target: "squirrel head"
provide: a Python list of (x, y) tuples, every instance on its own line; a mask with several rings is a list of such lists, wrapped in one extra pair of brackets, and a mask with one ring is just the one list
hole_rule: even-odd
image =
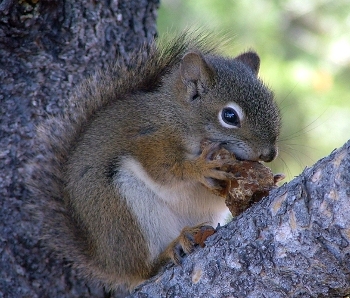
[(272, 91), (268, 89), (258, 77), (260, 62), (259, 56), (255, 53), (250, 51), (230, 59), (209, 54), (205, 55), (195, 51), (190, 51), (184, 55), (180, 63), (176, 85), (178, 98), (184, 108), (185, 113), (193, 124), (191, 131), (196, 136), (200, 135), (202, 140), (207, 139), (211, 141), (221, 143), (226, 149), (235, 154), (237, 158), (248, 160), (262, 160), (268, 162), (274, 159), (278, 153), (276, 143), (280, 129), (280, 115), (279, 110), (274, 100)]

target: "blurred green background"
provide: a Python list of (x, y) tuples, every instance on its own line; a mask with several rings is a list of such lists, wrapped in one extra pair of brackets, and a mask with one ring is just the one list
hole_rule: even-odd
[(305, 167), (313, 164), (319, 159), (329, 154), (332, 150), (342, 146), (350, 137), (350, 0), (280, 0), (241, 1), (235, 0), (162, 0), (158, 16), (158, 26), (159, 34), (181, 31), (185, 29), (203, 27), (211, 31), (224, 33), (232, 39), (224, 50), (225, 54), (234, 56), (248, 49), (255, 49), (261, 57), (260, 78), (273, 89), (281, 110), (283, 119), (282, 133), (279, 143), (280, 152), (278, 157), (271, 165), (274, 171), (286, 174), (288, 180), (299, 174)]

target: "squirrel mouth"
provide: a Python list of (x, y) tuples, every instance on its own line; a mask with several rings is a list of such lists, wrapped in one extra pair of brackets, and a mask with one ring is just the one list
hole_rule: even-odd
[(216, 150), (220, 149), (221, 148), (225, 149), (235, 156), (235, 159), (242, 161), (246, 160), (248, 159), (244, 159), (241, 155), (234, 151), (238, 151), (233, 149), (234, 144), (232, 142), (228, 141), (224, 141), (212, 139), (203, 139), (201, 142), (201, 149), (202, 147), (202, 150), (204, 145), (209, 143), (216, 144)]
[(227, 141), (223, 142), (220, 142), (220, 146), (228, 151), (232, 154), (235, 155), (235, 158), (240, 161), (242, 161), (247, 160), (239, 156), (239, 154), (235, 154), (237, 153), (233, 151), (232, 148), (230, 148), (232, 145), (233, 144)]

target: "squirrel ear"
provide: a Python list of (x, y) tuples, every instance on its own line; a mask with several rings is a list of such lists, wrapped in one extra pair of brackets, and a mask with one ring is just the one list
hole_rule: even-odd
[(201, 81), (204, 83), (209, 84), (212, 82), (214, 73), (212, 69), (204, 59), (200, 53), (194, 52), (187, 52), (182, 59), (180, 66), (180, 71), (183, 82), (194, 82)]
[(257, 75), (259, 70), (260, 64), (260, 60), (259, 56), (254, 52), (251, 51), (241, 54), (234, 59), (238, 60), (243, 63), (247, 66)]

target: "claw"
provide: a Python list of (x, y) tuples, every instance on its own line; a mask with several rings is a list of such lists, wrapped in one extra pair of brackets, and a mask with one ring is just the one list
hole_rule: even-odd
[(206, 160), (212, 160), (213, 158), (214, 153), (218, 151), (220, 149), (221, 145), (220, 143), (210, 143), (204, 147), (200, 156), (204, 158)]
[(192, 179), (195, 172), (195, 179), (202, 184), (215, 192), (221, 191), (225, 186), (225, 181), (234, 180), (235, 178), (234, 174), (229, 171), (226, 171), (225, 169), (237, 163), (232, 155), (228, 155), (222, 158), (215, 158), (215, 156), (221, 147), (221, 143), (215, 142), (202, 142), (202, 151), (196, 160), (192, 161), (190, 167), (187, 168), (192, 168), (190, 173)]
[(185, 255), (185, 251), (184, 253), (182, 246), (181, 247), (180, 243), (177, 243), (173, 248), (173, 253), (171, 257), (172, 262), (177, 265), (181, 265), (182, 264), (182, 260)]
[(210, 177), (205, 177), (204, 181), (201, 182), (203, 185), (212, 190), (216, 191), (220, 191), (224, 188), (223, 187), (220, 183), (220, 180), (214, 179)]
[(189, 254), (193, 251), (195, 247), (199, 245), (204, 248), (204, 242), (206, 238), (213, 234), (216, 231), (213, 227), (203, 224), (197, 226), (193, 227), (186, 227), (182, 230), (180, 234), (175, 240), (171, 242), (165, 251), (161, 254), (160, 259), (161, 264), (165, 260), (170, 260), (177, 265), (181, 265), (182, 262), (185, 255)]
[(230, 180), (235, 179), (235, 177), (233, 173), (225, 172), (226, 171), (216, 170), (218, 171), (214, 171), (210, 174), (212, 174), (211, 177), (215, 179), (222, 180)]

